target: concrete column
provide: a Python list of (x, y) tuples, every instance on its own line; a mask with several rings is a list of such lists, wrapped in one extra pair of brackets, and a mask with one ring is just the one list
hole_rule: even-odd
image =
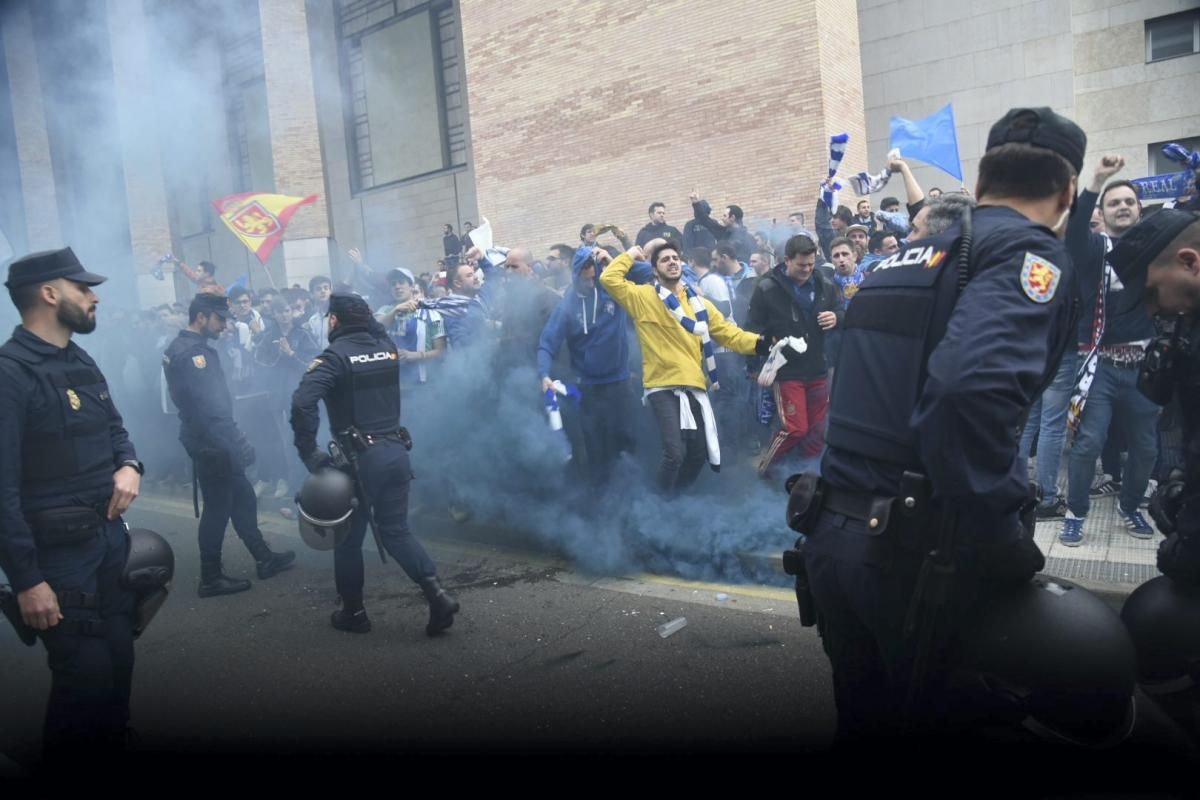
[(118, 122), (127, 200), (133, 260), (139, 303), (142, 308), (176, 300), (174, 281), (156, 279), (150, 274), (158, 259), (171, 250), (171, 234), (157, 130), (147, 128), (143, 123), (146, 98), (154, 96), (153, 73), (149, 63), (143, 0), (108, 0), (107, 5)]
[(63, 242), (43, 99), (41, 80), (37, 62), (32, 20), (28, 6), (23, 2), (11, 8), (3, 23), (4, 47), (13, 115), (29, 249), (34, 251), (64, 246)]
[(289, 224), (282, 246), (286, 283), (306, 286), (309, 278), (319, 274), (330, 275), (330, 227), (326, 194), (326, 183), (319, 132), (305, 0), (259, 0), (262, 34), (263, 56), (275, 189), (278, 193), (299, 196), (316, 193), (321, 195), (315, 204), (301, 208)]

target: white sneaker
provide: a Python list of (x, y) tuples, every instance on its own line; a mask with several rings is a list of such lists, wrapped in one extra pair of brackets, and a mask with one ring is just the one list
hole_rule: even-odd
[(255, 482), (253, 486), (254, 493), (256, 498), (260, 498), (264, 492), (268, 487), (267, 483), (261, 480)]
[(289, 487), (286, 480), (281, 479), (277, 482), (274, 494), (274, 498), (279, 499), (286, 497), (289, 491)]

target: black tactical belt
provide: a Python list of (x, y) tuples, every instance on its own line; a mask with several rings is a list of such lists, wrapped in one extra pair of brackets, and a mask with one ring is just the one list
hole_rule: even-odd
[(60, 592), (55, 592), (60, 608), (74, 608), (86, 610), (93, 610), (98, 608), (99, 604), (99, 595), (95, 593), (90, 593), (74, 591), (64, 591)]
[(840, 489), (826, 485), (823, 508), (827, 511), (843, 515), (851, 519), (866, 522), (871, 516), (871, 509), (874, 502), (878, 499), (877, 495)]

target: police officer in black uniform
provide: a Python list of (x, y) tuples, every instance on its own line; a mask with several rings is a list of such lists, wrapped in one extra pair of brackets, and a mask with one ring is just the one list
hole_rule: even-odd
[(257, 498), (243, 470), (254, 462), (255, 454), (233, 417), (232, 401), (217, 351), (208, 344), (224, 331), (230, 312), (227, 296), (202, 293), (195, 296), (189, 305), (189, 327), (181, 331), (164, 352), (163, 365), (170, 395), (180, 413), (180, 439), (193, 462), (195, 474), (204, 503), (198, 533), (201, 562), (200, 598), (222, 595), (250, 589), (250, 581), (227, 577), (222, 571), (221, 552), (226, 527), (232, 518), (234, 529), (256, 561), (257, 576), (264, 580), (288, 568), (296, 558), (292, 551), (271, 552), (257, 524)]
[(1017, 452), (1019, 431), (1031, 404), (1054, 375), (1064, 349), (1073, 343), (1075, 303), (1072, 266), (1059, 237), (1074, 199), (1087, 139), (1078, 125), (1046, 108), (1012, 110), (991, 129), (979, 170), (977, 210), (942, 235), (915, 242), (879, 264), (862, 285), (846, 315), (837, 378), (833, 386), (821, 480), (793, 481), (788, 520), (805, 535), (803, 559), (825, 649), (832, 663), (840, 737), (875, 737), (922, 727), (939, 716), (937, 685), (937, 657), (945, 652), (949, 634), (975, 603), (1005, 584), (1025, 582), (1044, 566), (1044, 558), (1019, 518), (1029, 507), (1029, 485)]
[(70, 248), (30, 254), (11, 263), (6, 286), (23, 322), (0, 349), (0, 565), (16, 593), (22, 623), (37, 631), (46, 648), (52, 681), (44, 728), (44, 748), (48, 759), (102, 759), (123, 749), (128, 720), (134, 656), (135, 594), (119, 582), (127, 555), (127, 528), (120, 516), (138, 495), (143, 469), (110, 395), (108, 385), (92, 358), (70, 339), (74, 333), (86, 334), (95, 330), (98, 299), (92, 288), (107, 279), (86, 271)]
[(353, 514), (349, 536), (335, 547), (335, 581), (342, 606), (330, 618), (335, 629), (359, 633), (367, 633), (371, 626), (363, 604), (364, 568), (362, 546), (368, 524), (374, 525), (378, 541), (421, 588), (431, 608), (426, 633), (432, 637), (451, 626), (460, 604), (441, 587), (433, 561), (410, 531), (407, 520), (409, 487), (412, 474), (407, 451), (411, 443), (405, 430), (400, 427), (401, 401), (396, 347), (382, 326), (375, 320), (366, 302), (356, 294), (332, 294), (329, 309), (329, 347), (311, 363), (293, 397), (291, 419), (297, 450), (311, 473), (318, 474), (334, 465), (333, 457), (316, 446), (319, 421), (318, 402), (324, 399), (335, 441), (356, 481), (359, 503)]

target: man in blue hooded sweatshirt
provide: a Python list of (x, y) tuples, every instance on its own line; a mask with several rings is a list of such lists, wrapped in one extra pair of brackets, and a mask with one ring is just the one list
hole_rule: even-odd
[(597, 282), (598, 274), (611, 259), (605, 250), (584, 245), (577, 250), (572, 261), (573, 290), (569, 289), (550, 317), (540, 337), (537, 362), (544, 390), (553, 388), (552, 366), (564, 341), (568, 347), (572, 369), (581, 394), (581, 420), (592, 480), (598, 484), (605, 482), (620, 452), (633, 450), (633, 427), (636, 411), (629, 370), (628, 315)]

